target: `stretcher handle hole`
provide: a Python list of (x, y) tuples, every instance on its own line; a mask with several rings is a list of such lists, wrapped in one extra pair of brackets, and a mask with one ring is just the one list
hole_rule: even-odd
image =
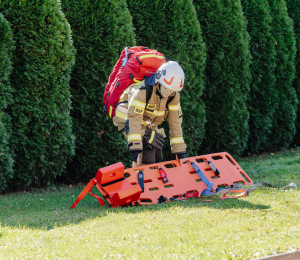
[(166, 188), (170, 188), (175, 186), (171, 184), (169, 185), (163, 186)]
[(153, 170), (158, 168), (158, 166), (151, 166), (153, 167), (149, 167), (149, 169)]
[(209, 167), (210, 168), (205, 168), (205, 171), (211, 171), (213, 170)]
[(150, 199), (141, 199), (139, 200), (143, 203), (152, 203), (152, 200)]
[(196, 172), (197, 171), (193, 170), (188, 173), (192, 174), (195, 174)]
[(173, 163), (164, 165), (166, 168), (173, 168), (178, 167)]
[(150, 179), (148, 179), (143, 181), (145, 182), (143, 183), (148, 183), (153, 181)]
[(200, 179), (196, 179), (196, 182), (202, 182), (204, 180)]
[(226, 155), (226, 157), (235, 167), (236, 165), (231, 158)]
[(127, 178), (131, 176), (130, 174), (126, 172), (125, 174), (124, 172), (124, 177)]
[(225, 184), (220, 184), (222, 185), (217, 185), (217, 188), (227, 188), (229, 186)]
[(185, 193), (200, 193), (196, 190), (190, 190)]
[(240, 170), (240, 173), (249, 184), (250, 182), (250, 181), (246, 175), (242, 172)]
[(213, 156), (212, 159), (217, 160), (223, 159), (223, 157), (219, 155), (217, 156)]
[(178, 195), (174, 195), (171, 197), (176, 198), (180, 198), (182, 196), (180, 195), (176, 194)]
[(211, 177), (211, 179), (217, 179), (221, 177), (218, 176), (215, 176)]
[(134, 186), (135, 185), (137, 185), (137, 183), (133, 182), (130, 184)]
[(142, 171), (143, 173), (144, 169), (140, 168), (142, 169), (138, 169), (134, 170), (134, 172), (138, 172)]
[(160, 190), (159, 189), (158, 187), (153, 187), (155, 188), (149, 188), (150, 191)]
[(235, 183), (245, 185), (245, 182), (243, 181), (236, 181), (238, 182), (233, 182), (234, 185)]
[(195, 162), (201, 163), (206, 161), (206, 159), (204, 158), (199, 158), (195, 160), (197, 161)]

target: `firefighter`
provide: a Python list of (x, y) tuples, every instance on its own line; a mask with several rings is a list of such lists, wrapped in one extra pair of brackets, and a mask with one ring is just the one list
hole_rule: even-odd
[(186, 145), (184, 141), (181, 127), (182, 121), (182, 111), (180, 105), (180, 99), (179, 92), (183, 88), (185, 76), (183, 71), (178, 62), (170, 61), (165, 63), (149, 78), (145, 77), (144, 81), (133, 84), (124, 92), (117, 107), (114, 122), (120, 132), (122, 132), (127, 140), (130, 151), (132, 154), (132, 168), (141, 164), (150, 164), (162, 162), (163, 158), (162, 153), (162, 148), (164, 144), (165, 133), (163, 128), (158, 128), (166, 118), (168, 122), (170, 131), (170, 137), (171, 151), (182, 164), (184, 160), (186, 151)]

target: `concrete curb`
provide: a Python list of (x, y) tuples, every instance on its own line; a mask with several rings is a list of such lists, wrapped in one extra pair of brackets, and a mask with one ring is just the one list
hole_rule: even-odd
[(262, 257), (260, 258), (250, 259), (253, 260), (263, 260), (267, 259), (274, 260), (300, 260), (300, 250), (297, 251), (284, 253), (276, 255)]

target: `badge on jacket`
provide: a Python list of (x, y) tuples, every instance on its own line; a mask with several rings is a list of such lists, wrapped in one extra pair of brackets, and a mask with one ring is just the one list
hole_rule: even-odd
[(146, 108), (149, 109), (154, 110), (156, 108), (156, 104), (148, 104)]
[(144, 113), (144, 109), (143, 109), (136, 107), (135, 106), (134, 112), (139, 114), (143, 114)]

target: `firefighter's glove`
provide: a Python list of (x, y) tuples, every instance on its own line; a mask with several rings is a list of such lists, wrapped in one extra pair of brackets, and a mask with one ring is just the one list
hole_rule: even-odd
[(163, 145), (164, 147), (164, 142), (163, 135), (157, 132), (150, 129), (145, 131), (145, 136), (144, 134), (143, 139), (144, 143), (150, 147), (151, 150), (153, 148), (151, 147), (156, 147), (158, 149), (162, 149)]

